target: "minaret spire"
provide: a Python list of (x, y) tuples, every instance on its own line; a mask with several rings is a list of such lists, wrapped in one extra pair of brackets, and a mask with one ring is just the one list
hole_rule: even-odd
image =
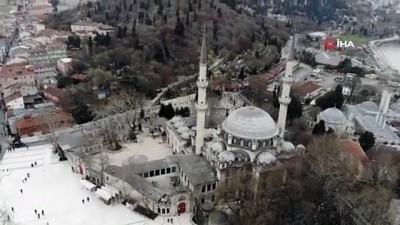
[(206, 37), (206, 26), (204, 26), (203, 31), (202, 45), (201, 50), (200, 60), (200, 64), (207, 64), (208, 55), (207, 54)]
[(280, 104), (278, 122), (278, 127), (280, 131), (280, 137), (282, 141), (284, 136), (285, 131), (287, 115), (288, 105), (290, 104), (291, 100), (290, 93), (291, 85), (293, 82), (293, 69), (297, 62), (295, 60), (295, 56), (296, 52), (295, 48), (296, 44), (295, 34), (293, 31), (293, 36), (289, 51), (289, 56), (288, 54), (286, 68), (284, 77), (282, 79), (282, 88), (281, 95), (279, 99)]
[(204, 143), (205, 117), (208, 106), (206, 100), (206, 90), (208, 85), (207, 76), (207, 59), (206, 32), (206, 27), (204, 26), (203, 36), (202, 43), (200, 58), (199, 70), (199, 74), (197, 82), (198, 92), (198, 98), (196, 106), (197, 113), (196, 134), (196, 146), (195, 154), (202, 154), (202, 147)]

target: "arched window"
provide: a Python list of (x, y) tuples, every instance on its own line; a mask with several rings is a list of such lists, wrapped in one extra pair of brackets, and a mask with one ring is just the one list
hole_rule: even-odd
[(165, 208), (162, 209), (162, 214), (165, 214)]

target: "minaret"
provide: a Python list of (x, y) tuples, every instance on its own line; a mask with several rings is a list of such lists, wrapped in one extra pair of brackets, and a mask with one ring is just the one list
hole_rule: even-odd
[(204, 135), (205, 123), (206, 111), (208, 107), (206, 100), (206, 90), (208, 85), (207, 76), (207, 58), (206, 35), (205, 26), (204, 29), (202, 44), (200, 59), (199, 70), (199, 74), (197, 82), (198, 92), (198, 98), (196, 106), (197, 113), (196, 134), (196, 141), (195, 146), (196, 147), (195, 154), (202, 154), (202, 147), (204, 143)]
[(281, 139), (282, 138), (284, 137), (286, 122), (288, 106), (291, 101), (290, 94), (291, 85), (293, 81), (293, 67), (294, 67), (296, 63), (295, 58), (295, 43), (296, 41), (295, 36), (293, 33), (293, 38), (290, 49), (289, 50), (289, 54), (287, 60), (286, 68), (284, 77), (282, 79), (282, 88), (281, 95), (279, 99), (280, 104), (278, 122), (278, 127), (280, 131), (279, 130)]

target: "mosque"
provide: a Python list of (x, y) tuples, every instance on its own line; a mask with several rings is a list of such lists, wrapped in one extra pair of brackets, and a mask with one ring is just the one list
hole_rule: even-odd
[[(128, 193), (134, 204), (142, 205), (161, 215), (167, 216), (200, 210), (208, 210), (217, 204), (215, 190), (221, 185), (229, 183), (237, 170), (245, 170), (251, 172), (256, 180), (256, 186), (262, 189), (267, 182), (278, 182), (271, 177), (278, 175), (280, 184), (286, 181), (287, 169), (286, 165), (299, 155), (304, 146), (295, 146), (291, 143), (283, 140), (285, 131), (287, 108), (291, 100), (289, 96), (291, 85), (293, 81), (292, 68), (296, 63), (294, 59), (294, 45), (291, 46), (285, 74), (282, 80), (282, 92), (279, 100), (280, 106), (278, 123), (276, 123), (268, 113), (261, 109), (253, 106), (241, 107), (231, 112), (220, 125), (206, 129), (206, 112), (208, 107), (206, 93), (208, 85), (207, 72), (207, 55), (206, 38), (204, 34), (201, 51), (199, 76), (197, 80), (198, 94), (195, 119), (175, 117), (170, 120), (161, 118), (158, 122), (160, 130), (166, 135), (165, 139), (173, 153), (164, 159), (131, 164), (124, 166), (110, 166), (104, 171), (105, 183), (117, 189), (116, 194), (123, 195), (123, 192)], [(222, 212), (211, 212), (209, 219), (209, 224), (217, 225), (228, 224), (228, 217)], [(153, 180), (157, 178), (161, 185), (152, 185)]]

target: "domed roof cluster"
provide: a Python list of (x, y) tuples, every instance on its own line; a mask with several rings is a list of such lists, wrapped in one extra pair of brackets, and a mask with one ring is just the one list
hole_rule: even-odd
[(185, 120), (182, 117), (178, 116), (174, 116), (169, 122), (177, 129), (177, 131), (180, 135), (182, 139), (190, 139), (191, 134), (191, 130), (187, 127)]
[(242, 107), (232, 112), (225, 120), (222, 124), (222, 129), (227, 133), (239, 138), (250, 139), (255, 139), (259, 140), (268, 139), (277, 136), (279, 132), (275, 122), (268, 113), (263, 110), (259, 108), (253, 107)]
[(319, 115), (320, 119), (325, 121), (326, 123), (340, 125), (340, 124), (344, 124), (346, 122), (346, 118), (342, 111), (336, 108), (328, 108), (320, 113)]

